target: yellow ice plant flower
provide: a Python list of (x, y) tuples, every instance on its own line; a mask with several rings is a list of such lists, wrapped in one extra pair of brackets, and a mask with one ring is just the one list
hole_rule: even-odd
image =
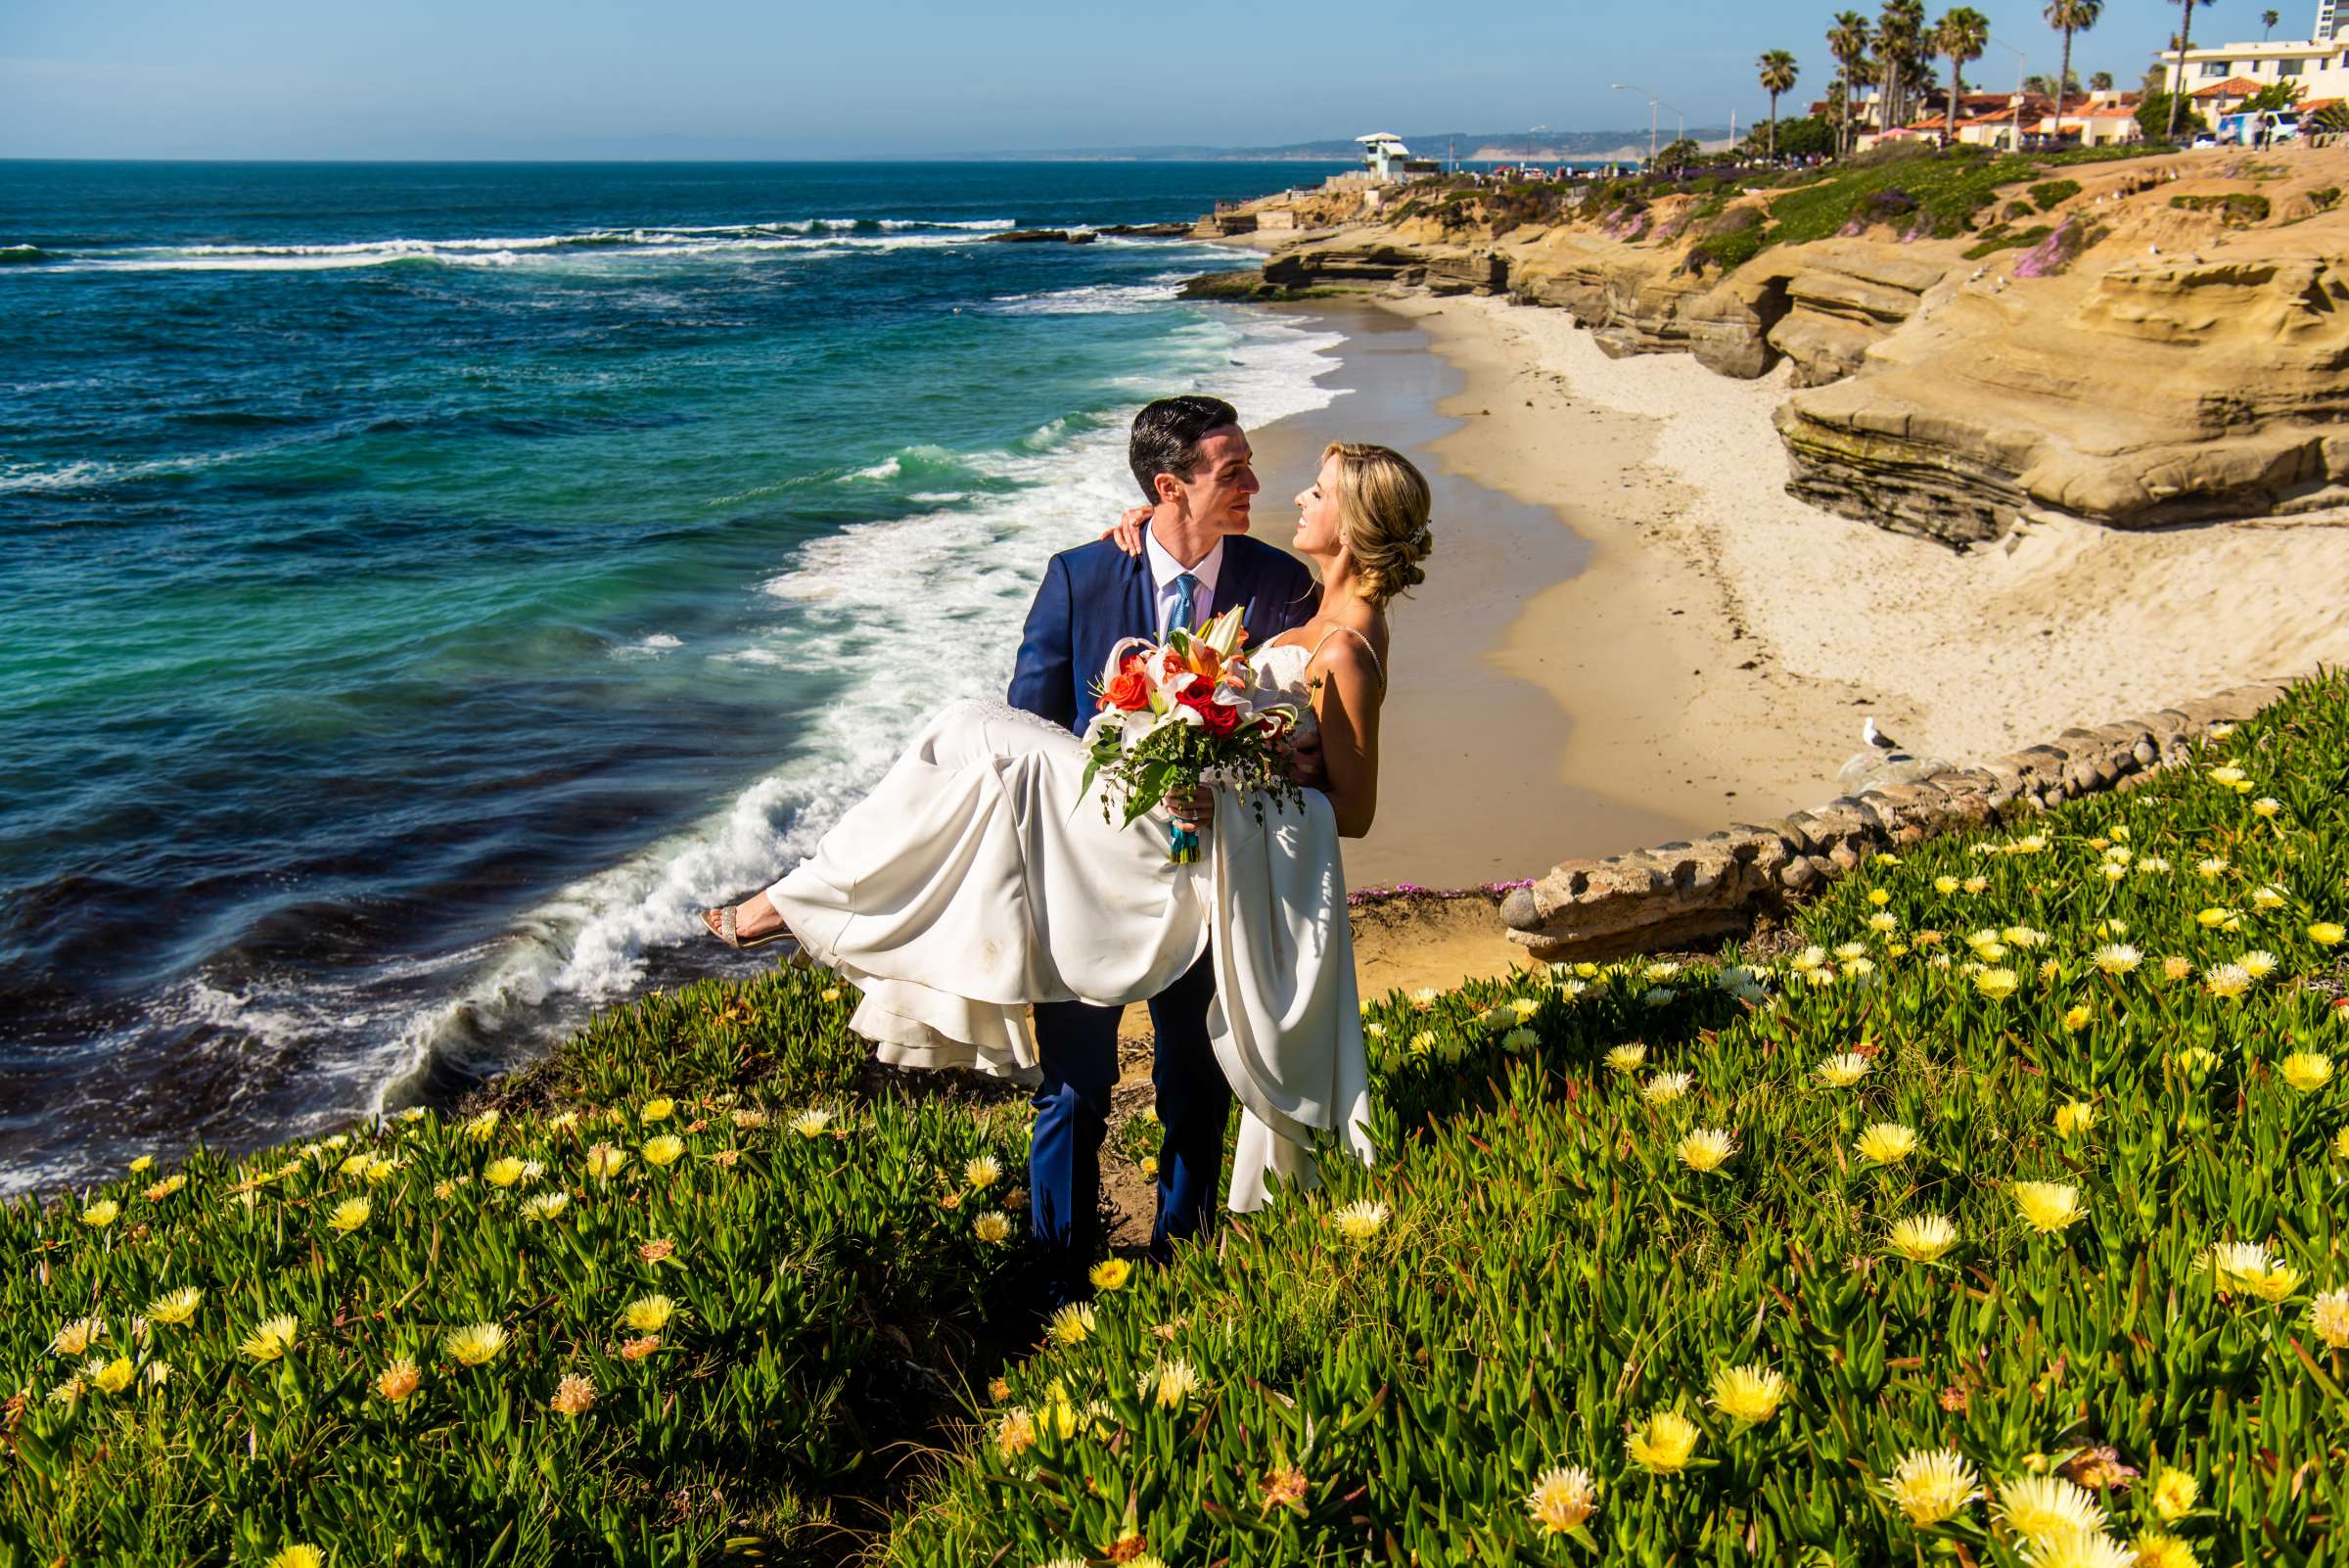
[(646, 1125), (656, 1124), (668, 1119), (674, 1114), (675, 1106), (672, 1097), (659, 1096), (646, 1101), (639, 1109), (639, 1123)]
[(1949, 1252), (1958, 1240), (1958, 1232), (1951, 1220), (1937, 1212), (1906, 1217), (1895, 1223), (1888, 1234), (1888, 1243), (1892, 1250), (1913, 1262), (1935, 1262)]
[(2280, 1065), (2281, 1074), (2288, 1085), (2296, 1091), (2304, 1094), (2316, 1092), (2326, 1086), (2334, 1076), (2334, 1065), (2326, 1055), (2315, 1051), (2296, 1051), (2285, 1056)]
[(523, 1203), (522, 1212), (527, 1219), (541, 1222), (550, 1222), (565, 1212), (569, 1205), (569, 1196), (560, 1190), (533, 1194)]
[(1864, 944), (1853, 942), (1838, 945), (1834, 950), (1834, 955), (1837, 960), (1846, 962), (1865, 956), (1866, 949)]
[(2125, 944), (2110, 944), (2096, 948), (2092, 960), (2097, 969), (2107, 974), (2125, 974), (2135, 971), (2142, 963), (2142, 955), (2135, 946)]
[(2282, 907), (2286, 901), (2286, 897), (2280, 888), (2270, 885), (2254, 890), (2249, 898), (2254, 907), (2263, 911), (2271, 911)]
[(183, 1173), (174, 1173), (144, 1188), (144, 1196), (151, 1202), (161, 1202), (186, 1187), (189, 1177)]
[(1644, 1063), (1648, 1050), (1644, 1043), (1634, 1042), (1615, 1046), (1609, 1050), (1604, 1060), (1608, 1069), (1618, 1074), (1627, 1075), (1635, 1071)]
[(2211, 856), (2200, 860), (2196, 866), (2197, 874), (2207, 880), (2215, 880), (2225, 875), (2231, 868), (2231, 864), (2225, 857)]
[(1877, 911), (1869, 916), (1867, 923), (1871, 931), (1879, 933), (1889, 933), (1898, 929), (1898, 919), (1886, 911)]
[(1857, 1153), (1871, 1164), (1881, 1166), (1897, 1165), (1913, 1153), (1917, 1145), (1917, 1136), (1913, 1130), (1903, 1124), (1888, 1122), (1872, 1123), (1864, 1130), (1855, 1146)]
[(1015, 1458), (1037, 1442), (1037, 1429), (1033, 1415), (1024, 1407), (1013, 1407), (1005, 1411), (996, 1424), (994, 1444), (999, 1455), (1006, 1459)]
[(1196, 1370), (1186, 1360), (1177, 1360), (1161, 1363), (1141, 1379), (1137, 1392), (1151, 1399), (1161, 1409), (1177, 1409), (1200, 1389), (1202, 1381)]
[(2306, 934), (2312, 942), (2322, 945), (2334, 945), (2340, 944), (2349, 933), (2349, 929), (2336, 922), (2316, 922), (2306, 927)]
[(811, 1108), (797, 1114), (788, 1124), (791, 1130), (803, 1137), (811, 1139), (822, 1133), (827, 1128), (832, 1119), (830, 1111), (820, 1108)]
[(1817, 1076), (1829, 1086), (1839, 1088), (1848, 1087), (1860, 1082), (1872, 1069), (1869, 1058), (1857, 1052), (1845, 1052), (1824, 1059), (1816, 1068)]
[(1096, 1289), (1113, 1292), (1124, 1289), (1130, 1276), (1132, 1265), (1125, 1259), (1109, 1258), (1094, 1265), (1088, 1272), (1088, 1278)]
[(119, 1204), (112, 1199), (101, 1199), (87, 1206), (79, 1217), (82, 1223), (90, 1227), (102, 1229), (114, 1223), (120, 1214)]
[(590, 1175), (599, 1180), (609, 1180), (626, 1164), (629, 1156), (625, 1150), (610, 1144), (598, 1142), (589, 1149), (587, 1155), (587, 1168)]
[(2001, 967), (1982, 970), (1973, 976), (1974, 988), (1985, 997), (1996, 1000), (2010, 996), (2017, 990), (2018, 980), (2015, 970)]
[(1679, 1141), (1675, 1152), (1682, 1163), (1699, 1174), (1715, 1172), (1738, 1150), (1730, 1132), (1720, 1129), (1700, 1128), (1691, 1130)]
[(2138, 1561), (2132, 1547), (2097, 1531), (2075, 1530), (2057, 1533), (2040, 1542), (2028, 1559), (2032, 1568), (2130, 1568)]
[(2270, 1271), (2274, 1262), (2266, 1246), (2256, 1242), (2219, 1242), (2208, 1247), (2196, 1258), (2197, 1267), (2209, 1270), (2218, 1289), (2231, 1292), (2248, 1292)]
[(1813, 945), (1807, 947), (1789, 962), (1796, 972), (1807, 972), (1819, 969), (1827, 959), (1826, 951), (1822, 946)]
[(668, 1167), (684, 1154), (685, 1145), (681, 1139), (671, 1134), (663, 1134), (647, 1140), (639, 1151), (647, 1162), (656, 1167)]
[(1629, 1434), (1626, 1441), (1627, 1453), (1631, 1460), (1654, 1474), (1669, 1475), (1682, 1470), (1693, 1454), (1699, 1434), (1696, 1425), (1676, 1410), (1661, 1408), (1651, 1412), (1645, 1421)]
[(501, 1119), (501, 1113), (494, 1109), (482, 1112), (465, 1124), (463, 1130), (468, 1135), (477, 1140), (485, 1140), (494, 1132)]
[(2281, 811), (2281, 802), (2272, 797), (2262, 797), (2252, 802), (2251, 808), (2255, 814), (2264, 818), (2273, 818)]
[(2155, 1473), (2148, 1494), (2154, 1512), (2165, 1522), (2174, 1522), (2189, 1513), (2193, 1509), (2199, 1494), (2199, 1484), (2191, 1471), (2175, 1467), (2166, 1467)]
[(417, 1392), (421, 1384), (421, 1372), (414, 1360), (403, 1357), (393, 1360), (376, 1377), (373, 1386), (380, 1397), (394, 1405), (400, 1404)]
[(1545, 1536), (1569, 1533), (1583, 1526), (1598, 1511), (1598, 1486), (1589, 1470), (1581, 1467), (1552, 1467), (1542, 1471), (1524, 1501), (1530, 1519)]
[(596, 1398), (595, 1385), (589, 1377), (578, 1374), (567, 1374), (560, 1381), (556, 1391), (549, 1401), (550, 1409), (575, 1420), (592, 1407)]
[(1960, 885), (1958, 879), (1945, 874), (1935, 878), (1933, 885), (1937, 893), (1945, 896), (1954, 895), (1958, 891)]
[(441, 1342), (443, 1350), (454, 1360), (466, 1366), (478, 1366), (494, 1360), (505, 1347), (508, 1338), (502, 1326), (493, 1322), (484, 1322), (452, 1329), (444, 1335)]
[(1891, 1477), (1884, 1483), (1886, 1492), (1912, 1525), (1921, 1529), (1941, 1524), (1964, 1510), (1971, 1501), (1982, 1496), (1973, 1467), (1963, 1456), (1952, 1450), (1909, 1451), (1898, 1462)]
[(1645, 1098), (1654, 1104), (1668, 1104), (1685, 1095), (1694, 1081), (1692, 1075), (1684, 1071), (1675, 1071), (1653, 1075), (1641, 1090)]
[(184, 1286), (164, 1293), (152, 1301), (145, 1308), (144, 1315), (152, 1322), (172, 1326), (183, 1325), (191, 1319), (204, 1299), (204, 1292), (200, 1287)]
[(108, 1395), (118, 1394), (131, 1383), (136, 1375), (136, 1367), (127, 1356), (118, 1356), (109, 1362), (95, 1358), (83, 1369), (81, 1375), (86, 1384)]
[(2279, 962), (2274, 954), (2263, 949), (2254, 949), (2240, 956), (2236, 962), (2254, 982), (2265, 980), (2277, 970)]
[(2087, 1211), (2080, 1202), (2077, 1188), (2069, 1184), (2019, 1179), (2012, 1183), (2010, 1189), (2013, 1200), (2026, 1223), (2040, 1233), (2058, 1233), (2086, 1217)]
[(284, 1546), (265, 1563), (264, 1568), (324, 1568), (325, 1558), (320, 1548), (306, 1543), (294, 1543)]
[(1997, 1513), (2014, 1535), (2035, 1545), (2045, 1546), (2077, 1532), (2100, 1533), (2105, 1527), (2105, 1513), (2090, 1493), (2069, 1480), (2057, 1475), (2030, 1475), (2003, 1484), (1997, 1499)]
[(151, 1154), (143, 1154), (129, 1162), (127, 1169), (132, 1175), (143, 1174), (154, 1167), (155, 1157)]
[(2053, 1121), (2054, 1128), (2059, 1135), (2068, 1138), (2084, 1134), (2093, 1130), (2097, 1120), (2097, 1114), (2093, 1104), (2086, 1101), (2073, 1100), (2057, 1108)]
[(1436, 1035), (1430, 1031), (1420, 1031), (1413, 1034), (1407, 1041), (1407, 1048), (1413, 1055), (1424, 1056), (1430, 1054), (1436, 1042)]
[(246, 1356), (257, 1361), (267, 1362), (282, 1359), (299, 1339), (299, 1320), (291, 1314), (277, 1314), (264, 1319), (240, 1343), (239, 1348)]
[(526, 1163), (519, 1158), (508, 1156), (491, 1161), (483, 1171), (483, 1177), (492, 1185), (501, 1188), (509, 1188), (522, 1179), (526, 1174)]
[(1708, 1404), (1736, 1420), (1756, 1425), (1769, 1421), (1776, 1412), (1786, 1388), (1782, 1375), (1762, 1364), (1718, 1367), (1711, 1378)]
[(1012, 1225), (1007, 1215), (999, 1211), (987, 1211), (977, 1216), (973, 1222), (973, 1235), (981, 1244), (999, 1245), (1007, 1241), (1012, 1232)]
[(2163, 973), (2166, 979), (2173, 982), (2182, 981), (2189, 977), (2193, 971), (2191, 961), (2180, 955), (2173, 955), (2163, 960)]
[(1508, 1031), (1502, 1038), (1501, 1042), (1504, 1049), (1514, 1054), (1523, 1054), (1539, 1043), (1540, 1037), (1537, 1031), (1526, 1027), (1519, 1027)]
[(1076, 1346), (1091, 1336), (1096, 1322), (1095, 1312), (1089, 1304), (1076, 1303), (1063, 1306), (1052, 1314), (1046, 1323), (1046, 1335), (1053, 1343), (1065, 1347)]
[(50, 1348), (55, 1355), (68, 1358), (78, 1357), (105, 1338), (106, 1326), (102, 1316), (91, 1315), (67, 1322), (54, 1336)]
[(675, 1304), (664, 1294), (651, 1294), (633, 1300), (624, 1307), (621, 1315), (628, 1327), (639, 1333), (656, 1332), (665, 1328), (675, 1311)]
[(1509, 1004), (1521, 1022), (1529, 1020), (1539, 1012), (1541, 1003), (1534, 998), (1521, 996), (1512, 999)]
[(1975, 875), (1965, 879), (1961, 885), (1962, 891), (1969, 895), (1978, 895), (1988, 890), (1989, 883), (1987, 876)]
[(1333, 1211), (1328, 1220), (1347, 1240), (1359, 1242), (1368, 1240), (1383, 1227), (1390, 1216), (1390, 1209), (1383, 1203), (1365, 1199), (1352, 1202)]
[(2349, 1350), (2349, 1288), (2339, 1288), (2318, 1295), (2311, 1305), (2309, 1320), (2312, 1331), (2331, 1349), (2337, 1351)]
[(2240, 917), (2237, 911), (2224, 906), (2208, 906), (2198, 911), (2195, 918), (2198, 924), (2208, 930), (2237, 931), (2240, 927)]
[(340, 1233), (348, 1234), (365, 1224), (372, 1213), (371, 1205), (366, 1199), (352, 1198), (339, 1203), (327, 1220), (330, 1227)]
[(2085, 1029), (2092, 1020), (2093, 1014), (2091, 1008), (2085, 1004), (2076, 1004), (2065, 1012), (2062, 1018), (2063, 1028), (2069, 1033), (2078, 1033)]
[(2204, 976), (2204, 987), (2209, 995), (2224, 999), (2238, 998), (2248, 991), (2254, 982), (2251, 976), (2240, 964), (2221, 964), (2206, 969)]
[(967, 1161), (962, 1169), (965, 1184), (974, 1190), (984, 1190), (1001, 1178), (1002, 1171), (1000, 1163), (991, 1155), (983, 1154)]
[(2162, 1532), (2145, 1531), (2139, 1534), (2130, 1545), (2135, 1568), (2198, 1568), (2198, 1562), (2188, 1543), (2179, 1537)]

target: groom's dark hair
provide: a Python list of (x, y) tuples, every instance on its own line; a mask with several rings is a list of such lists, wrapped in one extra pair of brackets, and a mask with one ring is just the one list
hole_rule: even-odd
[(1154, 479), (1161, 472), (1188, 482), (1197, 466), (1199, 441), (1211, 431), (1239, 424), (1237, 409), (1222, 399), (1201, 395), (1183, 395), (1152, 401), (1136, 415), (1131, 428), (1128, 451), (1129, 465), (1147, 502), (1158, 503)]

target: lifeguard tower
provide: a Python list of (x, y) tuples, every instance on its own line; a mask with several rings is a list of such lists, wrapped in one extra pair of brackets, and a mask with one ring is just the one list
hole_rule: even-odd
[(1405, 177), (1405, 164), (1410, 156), (1408, 149), (1400, 138), (1391, 133), (1373, 133), (1358, 137), (1357, 142), (1363, 147), (1363, 164), (1373, 180), (1380, 184), (1396, 183)]

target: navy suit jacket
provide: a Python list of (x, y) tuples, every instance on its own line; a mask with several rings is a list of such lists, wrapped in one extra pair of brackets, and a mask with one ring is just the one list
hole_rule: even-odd
[[(1155, 595), (1145, 556), (1128, 556), (1112, 541), (1099, 540), (1053, 556), (1029, 615), (1007, 698), (1008, 704), (1080, 733), (1097, 709), (1094, 687), (1116, 643), (1126, 637), (1156, 637)], [(1317, 609), (1318, 589), (1305, 564), (1273, 547), (1243, 535), (1227, 536), (1209, 615), (1243, 605), (1249, 647), (1258, 647), (1312, 619)]]

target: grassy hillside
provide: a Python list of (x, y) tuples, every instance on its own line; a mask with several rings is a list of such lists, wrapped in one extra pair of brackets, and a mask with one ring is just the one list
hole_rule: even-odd
[[(893, 1563), (1825, 1562), (2337, 1564), (2349, 1488), (2349, 1263), (2341, 1256), (2349, 1115), (2337, 957), (2349, 894), (2349, 681), (2327, 678), (2211, 746), (2194, 768), (2002, 832), (1879, 858), (1802, 915), (1795, 941), (1701, 963), (1588, 967), (1370, 1006), (1384, 1161), (1241, 1223), (1162, 1272), (1109, 1270), (1092, 1310), (1057, 1318), (975, 1404), (971, 1426), (880, 1550)], [(922, 1435), (935, 1376), (992, 1369), (971, 1336), (1014, 1320), (1025, 1104), (894, 1093), (845, 1034), (846, 999), (820, 976), (787, 974), (653, 998), (606, 1017), (484, 1118), (406, 1118), (316, 1144), (142, 1170), (67, 1204), (0, 1209), (0, 1564), (832, 1560), (858, 1544), (822, 1521), (885, 1491), (885, 1448)]]

